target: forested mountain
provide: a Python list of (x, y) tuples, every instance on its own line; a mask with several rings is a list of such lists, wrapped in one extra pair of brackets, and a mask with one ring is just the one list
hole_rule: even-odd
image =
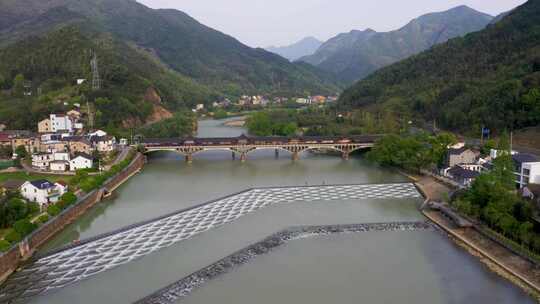
[(453, 39), (420, 54), (380, 70), (346, 90), (342, 95), (339, 102), (340, 106), (379, 108), (383, 107), (404, 115), (410, 114), (418, 119), (437, 122), (441, 127), (466, 132), (480, 132), (481, 127), (485, 126), (497, 131), (520, 128), (540, 124), (540, 0), (530, 0), (510, 13), (500, 21), (479, 32), (470, 34), (462, 38)]
[[(7, 123), (9, 128), (35, 128), (35, 122), (48, 112), (61, 109), (61, 104), (84, 100), (95, 101), (98, 126), (117, 129), (143, 125), (173, 116), (171, 112), (191, 107), (198, 103), (209, 103), (221, 96), (235, 97), (244, 94), (274, 94), (278, 95), (315, 94), (335, 94), (341, 89), (331, 75), (305, 63), (294, 63), (264, 50), (247, 47), (231, 37), (203, 25), (184, 13), (176, 10), (154, 10), (132, 0), (0, 0), (0, 122)], [(93, 54), (97, 55), (103, 87), (97, 91), (90, 90), (90, 80), (80, 86), (74, 85), (76, 79), (92, 80), (90, 64)], [(32, 96), (23, 96), (20, 87), (23, 82), (31, 86)], [(29, 115), (21, 115), (24, 110), (30, 109)]]
[(307, 37), (293, 44), (287, 46), (277, 47), (272, 46), (265, 49), (268, 51), (277, 54), (291, 61), (294, 61), (302, 57), (314, 54), (317, 50), (323, 43), (317, 39), (313, 37)]
[(317, 70), (301, 64), (292, 64), (280, 57), (260, 49), (249, 48), (233, 38), (203, 25), (183, 12), (166, 9), (151, 9), (133, 0), (51, 0), (47, 1), (37, 0), (3, 0), (0, 5), (0, 41), (12, 41), (28, 35), (33, 35), (69, 23), (79, 23), (83, 20), (85, 30), (89, 30), (107, 33), (126, 43), (130, 43), (152, 54), (172, 69), (201, 83), (231, 94), (241, 94), (247, 91), (256, 92), (297, 92), (310, 91), (324, 93), (333, 92), (337, 89), (333, 82)]
[(315, 54), (301, 58), (300, 60), (336, 74), (344, 81), (351, 82), (361, 79), (378, 69), (425, 50), (437, 44), (442, 43), (452, 38), (462, 36), (468, 33), (480, 30), (490, 23), (493, 17), (474, 10), (466, 6), (460, 6), (444, 12), (427, 14), (415, 19), (400, 29), (389, 32), (376, 32), (370, 29), (363, 31), (354, 30), (349, 33), (340, 34), (322, 45)]

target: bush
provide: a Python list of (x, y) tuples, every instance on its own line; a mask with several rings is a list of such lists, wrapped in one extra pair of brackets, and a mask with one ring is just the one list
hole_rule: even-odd
[(29, 202), (28, 204), (27, 202), (28, 211), (28, 215), (34, 215), (40, 212), (40, 207), (38, 203), (33, 202)]
[(47, 214), (44, 214), (38, 217), (37, 221), (42, 224), (47, 223), (50, 218), (51, 217)]
[(11, 230), (5, 237), (5, 240), (11, 243), (12, 244), (20, 242), (22, 239), (21, 235), (16, 231), (15, 230)]
[(52, 205), (47, 208), (47, 213), (51, 216), (53, 217), (59, 215), (62, 210), (56, 205)]
[(65, 202), (68, 206), (72, 205), (77, 202), (77, 196), (72, 192), (66, 192), (63, 196), (62, 194), (61, 200)]
[(10, 242), (9, 242), (5, 240), (0, 240), (0, 252), (6, 252), (11, 246)]
[(24, 219), (16, 222), (13, 226), (14, 230), (22, 236), (25, 236), (29, 234), (37, 228), (37, 225), (33, 223), (26, 219)]

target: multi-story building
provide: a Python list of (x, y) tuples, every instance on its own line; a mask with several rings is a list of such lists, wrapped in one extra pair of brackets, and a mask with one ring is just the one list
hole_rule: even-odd
[(465, 147), (461, 147), (463, 148), (455, 149), (449, 149), (448, 153), (447, 162), (447, 167), (451, 168), (457, 165), (464, 164), (472, 164), (476, 162), (476, 154), (471, 150)]
[(51, 113), (50, 118), (51, 129), (54, 133), (62, 131), (73, 132), (73, 123), (69, 116), (62, 114), (52, 114)]
[(51, 153), (36, 153), (32, 155), (32, 167), (41, 170), (48, 170), (52, 161), (54, 161), (54, 155)]
[(20, 189), (21, 195), (26, 199), (31, 202), (35, 202), (39, 204), (42, 210), (46, 208), (50, 204), (58, 202), (60, 198), (67, 190), (67, 186), (62, 183), (53, 183), (49, 181), (45, 180), (39, 180), (35, 181), (28, 181), (23, 184)]
[(20, 146), (24, 146), (27, 152), (29, 153), (33, 153), (37, 151), (39, 151), (41, 142), (39, 138), (40, 137), (30, 136), (32, 135), (28, 136), (23, 136), (15, 137), (11, 139), (12, 145), (14, 151)]
[(516, 185), (520, 190), (526, 186), (530, 183), (535, 184), (540, 184), (540, 162), (537, 156), (525, 153), (518, 153), (511, 156), (512, 157), (515, 167), (514, 173), (516, 177)]

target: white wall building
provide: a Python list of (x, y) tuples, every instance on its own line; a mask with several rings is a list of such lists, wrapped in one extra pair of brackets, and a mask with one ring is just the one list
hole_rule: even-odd
[(49, 167), (51, 162), (54, 161), (54, 157), (52, 153), (37, 153), (32, 155), (32, 167), (33, 167), (40, 170), (48, 170)]
[(540, 184), (540, 161), (536, 156), (528, 154), (522, 153), (517, 153), (512, 156), (515, 166), (514, 173), (516, 177), (516, 183), (517, 187), (521, 189), (525, 187), (530, 183), (535, 184)]
[(35, 181), (28, 181), (23, 184), (20, 189), (21, 195), (27, 200), (31, 202), (35, 202), (39, 204), (42, 210), (51, 204), (58, 202), (60, 198), (67, 190), (67, 186), (60, 183), (53, 183), (46, 180), (39, 180)]
[(70, 165), (69, 161), (59, 160), (55, 160), (50, 163), (50, 170), (56, 172), (63, 172), (67, 171), (70, 167)]
[(89, 169), (93, 167), (93, 159), (91, 156), (84, 153), (78, 153), (69, 163), (70, 171), (74, 171), (84, 169)]
[(50, 116), (51, 128), (52, 132), (58, 132), (63, 130), (65, 131), (72, 132), (73, 130), (73, 124), (71, 120), (67, 115), (61, 114), (51, 114)]
[(53, 152), (53, 157), (54, 161), (69, 161), (70, 159), (70, 154), (67, 152), (55, 152), (54, 154)]

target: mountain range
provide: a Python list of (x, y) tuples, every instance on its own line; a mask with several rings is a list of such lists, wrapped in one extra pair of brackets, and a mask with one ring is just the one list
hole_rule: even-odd
[(419, 54), (384, 68), (357, 83), (342, 94), (339, 101), (341, 106), (374, 110), (389, 110), (414, 120), (433, 122), (445, 129), (455, 130), (476, 135), (484, 126), (498, 132), (540, 125), (540, 0), (530, 0), (521, 6), (502, 16), (500, 21), (490, 25), (481, 31), (473, 33), (461, 38), (455, 38)]
[(307, 37), (293, 44), (287, 46), (275, 47), (273, 46), (265, 48), (268, 51), (279, 55), (291, 61), (294, 61), (302, 57), (314, 54), (323, 43), (317, 39), (313, 37)]
[(297, 63), (293, 64), (276, 55), (261, 49), (254, 49), (244, 45), (232, 37), (205, 26), (181, 11), (166, 9), (151, 9), (133, 0), (3, 0), (0, 5), (0, 42), (5, 46), (30, 36), (36, 36), (56, 30), (67, 25), (76, 25), (85, 34), (106, 34), (115, 40), (152, 57), (161, 64), (202, 85), (209, 86), (222, 93), (230, 93), (295, 92), (311, 91), (322, 93), (334, 93), (338, 89), (334, 82), (322, 73), (306, 64)]
[[(0, 119), (13, 128), (33, 128), (36, 120), (48, 111), (58, 108), (55, 102), (62, 99), (76, 100), (85, 99), (92, 101), (101, 98), (96, 104), (99, 124), (126, 128), (158, 121), (160, 116), (171, 117), (170, 112), (191, 107), (199, 103), (210, 103), (218, 98), (244, 95), (267, 94), (280, 96), (314, 94), (335, 95), (343, 88), (331, 75), (306, 63), (292, 63), (282, 57), (259, 48), (250, 48), (232, 37), (204, 25), (181, 11), (168, 9), (151, 9), (133, 0), (2, 0), (0, 4), (0, 91), (9, 91), (14, 85), (15, 76), (20, 74), (43, 96), (21, 100), (0, 96)], [(97, 55), (102, 86), (98, 91), (89, 90), (88, 83), (80, 88), (71, 88), (75, 79), (92, 79), (90, 60)], [(23, 108), (32, 109), (32, 113), (23, 119), (20, 114)], [(145, 97), (149, 91), (153, 97), (149, 102)]]
[(493, 17), (475, 10), (466, 6), (461, 6), (442, 12), (427, 14), (413, 20), (403, 27), (397, 30), (389, 32), (377, 32), (371, 29), (362, 31), (354, 30), (348, 33), (340, 34), (324, 43), (313, 55), (305, 56), (298, 60), (309, 63), (320, 68), (338, 75), (341, 80), (349, 83), (363, 78), (382, 67), (386, 66), (430, 48), (434, 45), (445, 42), (450, 39), (483, 29), (490, 23)]

